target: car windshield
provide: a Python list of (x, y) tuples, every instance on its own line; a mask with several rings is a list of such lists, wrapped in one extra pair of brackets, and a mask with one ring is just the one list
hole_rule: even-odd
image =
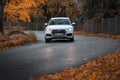
[(49, 25), (70, 25), (70, 23), (69, 19), (52, 19), (49, 21)]

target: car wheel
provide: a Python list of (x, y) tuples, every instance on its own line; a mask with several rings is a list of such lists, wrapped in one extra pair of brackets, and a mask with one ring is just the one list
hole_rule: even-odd
[(70, 39), (70, 42), (73, 42), (74, 41), (74, 37)]
[(47, 43), (51, 41), (51, 39), (49, 39), (45, 38), (45, 42)]

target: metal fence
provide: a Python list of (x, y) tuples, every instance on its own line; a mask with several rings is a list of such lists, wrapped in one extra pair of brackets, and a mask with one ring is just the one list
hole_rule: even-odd
[[(99, 33), (114, 34), (120, 34), (120, 18), (111, 18), (107, 19), (103, 19), (98, 21), (99, 20), (86, 20), (84, 23), (76, 22), (76, 25), (75, 30), (80, 31), (85, 31), (95, 33)], [(44, 30), (45, 26), (44, 27), (44, 22), (29, 22), (31, 23), (27, 22), (20, 22), (16, 23), (10, 22), (4, 22), (4, 30), (10, 31), (15, 30), (19, 30), (17, 31), (24, 30)]]
[(96, 33), (100, 33), (113, 34), (120, 34), (120, 18), (107, 18), (109, 19), (104, 19), (97, 21), (93, 20), (89, 20), (85, 21), (82, 25), (81, 23), (77, 23), (76, 28), (75, 30), (79, 30), (84, 31)]
[(102, 33), (109, 33), (120, 34), (120, 18), (111, 18), (107, 19), (102, 19)]
[(26, 30), (43, 30), (44, 28), (43, 22), (15, 22), (17, 23), (13, 22), (4, 22), (4, 31), (8, 31), (19, 30), (17, 31)]

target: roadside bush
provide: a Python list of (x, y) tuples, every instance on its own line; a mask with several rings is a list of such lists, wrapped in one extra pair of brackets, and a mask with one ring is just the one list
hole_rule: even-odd
[(0, 35), (0, 50), (8, 49), (9, 48), (14, 47), (18, 47), (25, 44), (25, 43), (29, 43), (37, 41), (37, 39), (35, 35), (34, 34), (34, 33), (29, 32), (31, 33), (27, 34), (23, 32), (18, 32), (14, 31), (10, 33), (9, 32), (8, 36), (3, 35), (5, 36)]
[(0, 42), (0, 50), (4, 50), (4, 43), (2, 42)]
[(29, 36), (28, 41), (31, 42), (35, 42), (37, 39), (34, 33), (29, 33), (28, 38)]
[(9, 31), (7, 35), (10, 36), (14, 34), (22, 34), (26, 35), (24, 32), (20, 31), (10, 31), (10, 33)]

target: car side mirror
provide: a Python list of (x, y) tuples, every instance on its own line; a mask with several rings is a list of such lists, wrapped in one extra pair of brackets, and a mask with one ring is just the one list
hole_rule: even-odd
[(72, 25), (75, 29), (75, 22), (72, 22)]
[(72, 22), (72, 25), (75, 25), (75, 22)]
[(49, 24), (47, 23), (43, 24), (46, 26)]

